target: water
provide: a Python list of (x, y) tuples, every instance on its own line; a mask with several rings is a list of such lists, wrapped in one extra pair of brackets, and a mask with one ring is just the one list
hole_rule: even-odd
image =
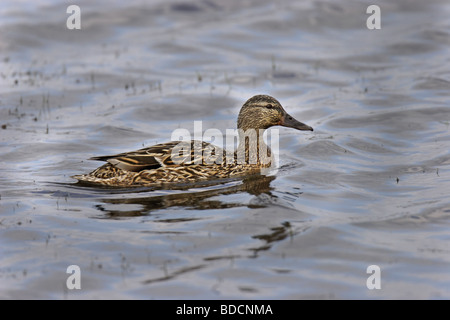
[[(381, 1), (381, 30), (370, 31), (366, 27), (368, 1), (230, 1), (207, 1), (188, 2), (111, 3), (80, 1), (82, 30), (66, 30), (67, 4), (58, 1), (24, 2), (1, 2), (0, 83), (0, 298), (76, 299), (81, 298), (194, 299), (405, 298), (420, 299), (450, 299), (450, 199), (450, 134), (450, 51), (450, 7), (447, 2)], [(94, 188), (77, 185), (69, 176), (88, 172), (100, 165), (88, 157), (134, 150), (169, 140), (175, 128), (193, 129), (194, 121), (202, 120), (203, 128), (234, 129), (238, 110), (246, 99), (261, 92), (276, 97), (291, 115), (315, 128), (313, 133), (280, 128), (281, 166), (275, 175), (232, 180), (210, 185), (195, 185), (176, 190)], [(381, 272), (381, 290), (369, 290), (366, 285), (368, 265), (379, 265)], [(67, 266), (78, 265), (81, 270), (81, 290), (67, 290)]]

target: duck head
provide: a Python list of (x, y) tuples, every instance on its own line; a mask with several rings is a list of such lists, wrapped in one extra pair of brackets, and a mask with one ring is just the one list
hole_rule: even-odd
[(237, 124), (238, 129), (243, 129), (244, 131), (248, 129), (266, 129), (270, 127), (279, 125), (281, 126), (307, 131), (313, 131), (313, 128), (297, 120), (288, 114), (276, 99), (267, 95), (256, 95), (246, 101), (242, 107), (239, 114)]

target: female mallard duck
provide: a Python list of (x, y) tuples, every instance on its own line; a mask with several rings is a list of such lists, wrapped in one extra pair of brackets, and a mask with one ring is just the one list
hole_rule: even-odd
[(175, 141), (159, 144), (132, 152), (128, 152), (110, 156), (104, 156), (89, 158), (93, 160), (106, 161), (107, 163), (88, 174), (72, 176), (80, 181), (85, 182), (111, 186), (151, 186), (169, 183), (183, 183), (215, 178), (226, 178), (258, 172), (262, 169), (270, 166), (272, 157), (269, 149), (264, 143), (262, 136), (265, 129), (278, 125), (296, 129), (313, 131), (313, 128), (296, 120), (285, 111), (281, 105), (275, 98), (265, 95), (256, 95), (245, 102), (240, 111), (237, 123), (240, 143), (236, 151), (230, 154), (211, 144), (194, 140), (189, 142)]

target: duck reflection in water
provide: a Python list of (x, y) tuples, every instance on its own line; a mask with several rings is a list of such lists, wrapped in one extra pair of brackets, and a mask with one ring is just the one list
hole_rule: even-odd
[[(102, 204), (95, 206), (102, 214), (99, 219), (120, 219), (152, 215), (152, 212), (173, 207), (181, 207), (196, 210), (209, 210), (244, 207), (255, 208), (264, 208), (272, 205), (276, 211), (278, 197), (274, 193), (274, 188), (269, 185), (277, 177), (258, 174), (246, 177), (240, 181), (236, 179), (206, 184), (204, 183), (193, 186), (179, 187), (172, 193), (160, 195), (151, 195), (158, 190), (153, 189), (149, 191), (144, 189), (137, 193), (135, 189), (126, 189), (132, 191), (133, 197), (125, 198), (107, 198), (101, 199)], [(250, 257), (255, 257), (262, 251), (270, 250), (273, 244), (293, 236), (306, 230), (303, 225), (299, 228), (288, 221), (269, 226), (267, 231), (251, 235), (253, 239), (262, 241), (255, 246), (247, 249)], [(181, 216), (171, 217), (169, 213), (162, 218), (158, 217), (157, 221), (174, 224), (205, 219), (201, 216)], [(244, 193), (254, 196), (248, 203), (237, 202), (221, 201), (222, 196)], [(221, 259), (227, 257), (215, 256), (209, 259)], [(164, 232), (173, 233), (178, 233), (174, 230)], [(297, 197), (303, 192), (296, 191)], [(136, 197), (141, 192), (143, 196)], [(117, 189), (107, 189), (113, 191)]]
[[(257, 197), (264, 193), (272, 197), (270, 184), (275, 178), (275, 176), (267, 176), (258, 174), (254, 174), (243, 179), (228, 179), (220, 181), (211, 181), (187, 185), (183, 187), (178, 185), (175, 190), (171, 190), (163, 189), (169, 193), (162, 194), (158, 193), (158, 189), (143, 189), (139, 190), (133, 189), (127, 189), (133, 192), (133, 197), (117, 198), (104, 198), (100, 200), (105, 204), (99, 204), (95, 207), (105, 214), (101, 217), (111, 219), (127, 217), (143, 216), (148, 215), (157, 210), (173, 207), (183, 207), (198, 210), (206, 210), (247, 206), (250, 207), (267, 206), (262, 203), (258, 205)], [(221, 201), (219, 197), (212, 199), (210, 198), (223, 195), (235, 194), (243, 192), (256, 196), (256, 201), (251, 201), (251, 204), (239, 203), (232, 203)], [(116, 194), (117, 189), (107, 189)], [(115, 205), (117, 205), (118, 209), (114, 209)], [(127, 209), (127, 204), (131, 209)], [(138, 195), (142, 192), (142, 196)]]

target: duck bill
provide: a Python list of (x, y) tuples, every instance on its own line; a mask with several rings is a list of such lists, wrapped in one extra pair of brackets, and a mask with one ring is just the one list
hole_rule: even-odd
[(280, 120), (280, 125), (283, 126), (293, 128), (298, 130), (309, 131), (313, 131), (313, 128), (303, 123), (298, 121), (294, 118), (288, 114), (285, 114), (285, 115), (281, 121)]

